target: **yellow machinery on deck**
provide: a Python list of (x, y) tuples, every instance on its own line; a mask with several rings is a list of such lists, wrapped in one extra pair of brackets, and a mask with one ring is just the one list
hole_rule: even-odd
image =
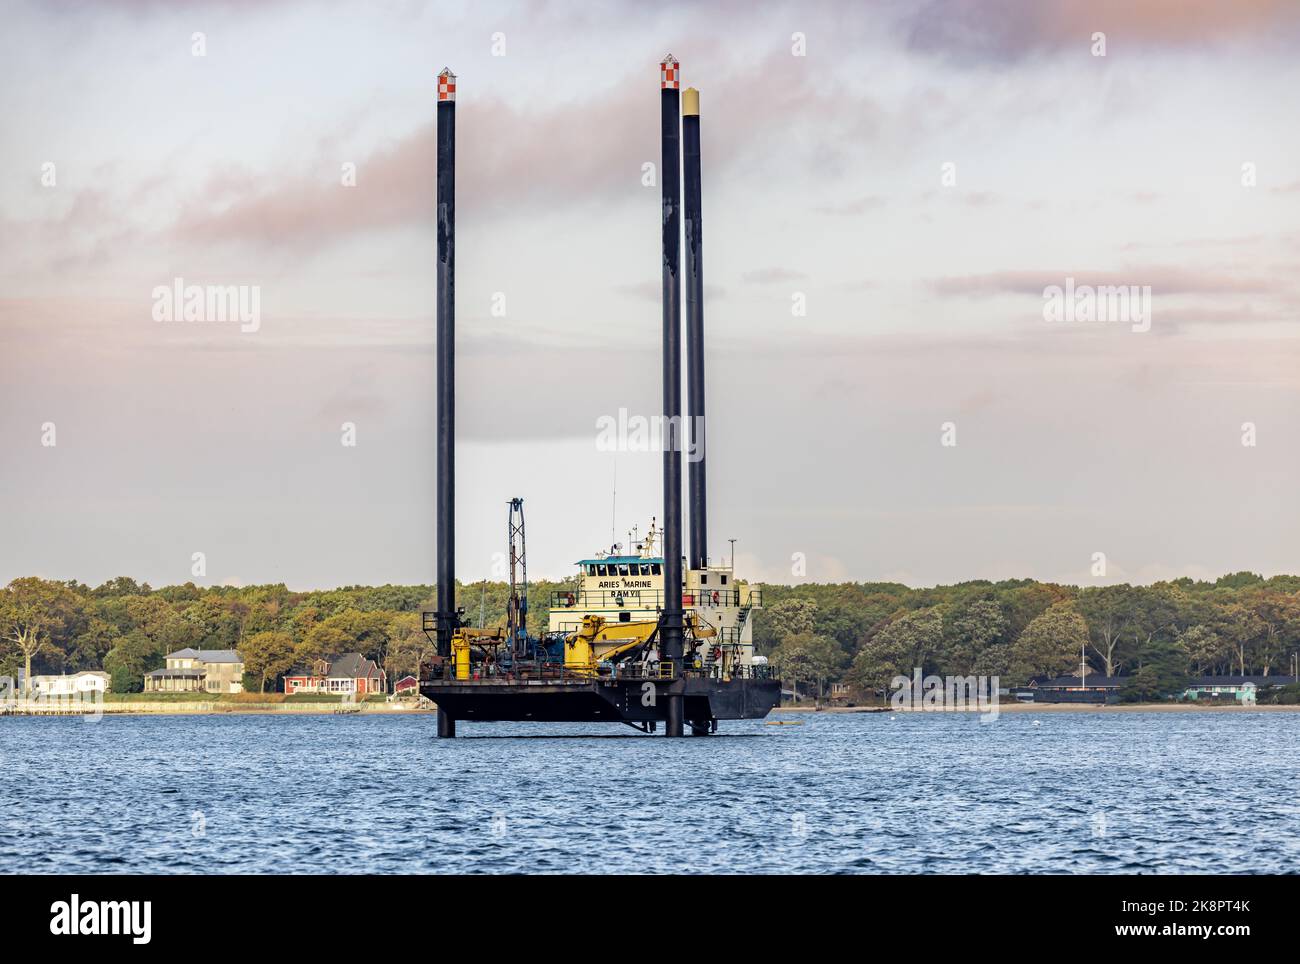
[(467, 680), (471, 678), (471, 648), (476, 645), (485, 651), (485, 659), (495, 660), (495, 649), (507, 641), (504, 628), (479, 629), (460, 626), (453, 634), (451, 644), (453, 672), (453, 677), (458, 680)]
[[(564, 669), (577, 675), (597, 676), (602, 663), (612, 663), (653, 642), (659, 628), (658, 620), (612, 622), (601, 616), (588, 614), (584, 616), (580, 629), (566, 637), (564, 652)], [(695, 639), (715, 636), (717, 630), (702, 621), (696, 613), (685, 613), (685, 629)]]
[[(659, 661), (650, 654), (660, 627), (658, 620), (612, 621), (598, 615), (588, 614), (583, 619), (580, 628), (564, 638), (563, 671), (569, 675), (594, 678), (600, 675), (602, 668), (627, 658), (639, 655), (645, 664), (655, 664)], [(459, 627), (453, 634), (451, 644), (452, 679), (463, 680), (492, 675), (499, 648), (508, 643), (507, 629), (503, 626), (488, 628)], [(695, 612), (687, 612), (684, 616), (685, 635), (692, 642), (715, 637), (718, 632)], [(645, 647), (646, 653), (637, 653)]]

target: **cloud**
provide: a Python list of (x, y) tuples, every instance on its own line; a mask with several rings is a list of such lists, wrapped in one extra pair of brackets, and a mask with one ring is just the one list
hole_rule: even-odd
[[(461, 211), (512, 216), (619, 200), (641, 200), (650, 190), (642, 184), (642, 165), (659, 161), (659, 101), (641, 69), (584, 101), (569, 103), (541, 100), (520, 108), (496, 99), (462, 97), (457, 108), (457, 204)], [(320, 157), (293, 178), (222, 171), (187, 204), (173, 227), (174, 239), (189, 243), (242, 242), (315, 248), (365, 231), (432, 225), (435, 213), (436, 127), (431, 104), (428, 121), (356, 162), (356, 187), (342, 187), (338, 157)], [(816, 168), (841, 169), (864, 138), (874, 135), (879, 112), (872, 102), (816, 77), (797, 57), (774, 55), (721, 73), (704, 97), (705, 178), (712, 181), (740, 162), (761, 171), (782, 161), (761, 148), (778, 134), (772, 119), (795, 115), (824, 134), (825, 142), (803, 145)]]
[(1176, 47), (1218, 42), (1245, 35), (1268, 39), (1293, 38), (1300, 34), (1300, 6), (1288, 0), (1072, 0), (933, 0), (902, 16), (898, 27), (910, 49), (946, 57), (959, 63), (1012, 62), (1040, 52), (1051, 52), (1072, 46), (1086, 53), (1094, 32), (1105, 32), (1111, 51), (1136, 45)]

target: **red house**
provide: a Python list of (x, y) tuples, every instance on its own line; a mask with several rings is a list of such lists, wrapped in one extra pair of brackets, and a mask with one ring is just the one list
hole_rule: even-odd
[(330, 660), (316, 660), (308, 667), (292, 670), (284, 677), (284, 690), (286, 694), (303, 693), (318, 693), (341, 696), (363, 696), (387, 691), (386, 674), (376, 664), (359, 653), (349, 653)]
[(398, 680), (395, 684), (394, 689), (395, 694), (414, 693), (418, 693), (418, 679), (412, 675), (407, 675)]

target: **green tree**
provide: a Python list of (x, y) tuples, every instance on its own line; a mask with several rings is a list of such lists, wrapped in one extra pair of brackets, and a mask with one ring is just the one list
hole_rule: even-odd
[(289, 633), (274, 631), (263, 631), (250, 636), (241, 641), (237, 648), (245, 666), (245, 672), (259, 679), (259, 691), (265, 694), (267, 679), (274, 680), (293, 667), (295, 654), (294, 641)]
[(1258, 641), (1257, 650), (1261, 674), (1269, 675), (1276, 666), (1283, 665), (1289, 656), (1300, 648), (1300, 598), (1293, 594), (1268, 590), (1251, 593), (1247, 603), (1263, 623), (1263, 631)]
[(1177, 642), (1165, 639), (1156, 639), (1149, 644), (1141, 655), (1141, 664), (1132, 675), (1126, 679), (1120, 690), (1121, 699), (1125, 701), (1155, 701), (1179, 694), (1187, 688), (1189, 673), (1188, 652)]
[(109, 672), (112, 691), (116, 693), (142, 692), (144, 674), (165, 665), (164, 649), (161, 644), (152, 639), (141, 630), (135, 629), (118, 639), (113, 647), (104, 658), (104, 669)]
[(965, 675), (980, 671), (977, 667), (987, 665), (995, 655), (989, 650), (1001, 643), (1009, 623), (1000, 605), (992, 599), (975, 599), (967, 605), (960, 607), (944, 623), (945, 656), (941, 661), (944, 671), (953, 675)]
[(75, 671), (87, 669), (96, 669), (102, 666), (104, 656), (112, 648), (120, 634), (114, 626), (96, 616), (92, 616), (88, 621), (86, 629), (77, 635), (69, 652), (67, 661), (69, 668)]
[(1264, 622), (1254, 610), (1242, 603), (1233, 603), (1223, 608), (1217, 630), (1228, 643), (1237, 659), (1238, 671), (1241, 675), (1246, 675), (1247, 657), (1258, 640), (1265, 634), (1266, 628)]
[(1188, 627), (1177, 635), (1178, 642), (1188, 658), (1190, 663), (1198, 673), (1203, 674), (1207, 668), (1214, 666), (1224, 659), (1230, 651), (1229, 645), (1213, 628), (1202, 624), (1196, 624)]
[(184, 618), (176, 608), (159, 595), (132, 597), (127, 598), (126, 610), (132, 626), (144, 634), (164, 653), (173, 652), (180, 649), (199, 645), (205, 636), (203, 624)]
[(924, 673), (933, 668), (940, 651), (943, 637), (943, 617), (941, 607), (932, 607), (902, 614), (876, 635), (864, 643), (853, 662), (851, 677), (856, 684), (871, 689), (886, 688), (895, 676), (911, 676), (916, 667)]
[(772, 653), (771, 660), (780, 677), (791, 682), (795, 699), (799, 699), (798, 686), (800, 681), (816, 683), (818, 698), (822, 695), (825, 682), (842, 670), (846, 659), (844, 651), (834, 639), (809, 633), (802, 633), (787, 637)]
[(1134, 613), (1136, 601), (1133, 588), (1127, 585), (1116, 585), (1082, 589), (1075, 605), (1089, 627), (1090, 648), (1100, 658), (1106, 676), (1116, 676), (1122, 661), (1118, 652), (1125, 639), (1125, 631)]
[(809, 599), (795, 598), (777, 603), (765, 611), (762, 619), (757, 622), (754, 630), (756, 647), (761, 652), (770, 653), (785, 640), (795, 635), (809, 635), (814, 633), (818, 608), (817, 603)]
[(1033, 619), (1024, 629), (1013, 645), (1011, 671), (1013, 676), (1023, 681), (1060, 675), (1079, 666), (1080, 655), (1088, 639), (1088, 627), (1082, 616), (1067, 603), (1058, 603)]

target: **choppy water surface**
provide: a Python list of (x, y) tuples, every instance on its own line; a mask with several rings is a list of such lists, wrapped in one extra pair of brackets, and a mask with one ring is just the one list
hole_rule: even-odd
[(1300, 716), (1287, 713), (1122, 713), (1006, 714), (991, 724), (963, 714), (800, 715), (798, 727), (726, 722), (716, 737), (669, 740), (615, 726), (462, 724), (460, 740), (436, 742), (433, 717), (287, 716), (109, 717), (93, 725), (78, 719), (0, 719), (0, 866), (7, 872), (727, 872), (1285, 872), (1300, 869)]

